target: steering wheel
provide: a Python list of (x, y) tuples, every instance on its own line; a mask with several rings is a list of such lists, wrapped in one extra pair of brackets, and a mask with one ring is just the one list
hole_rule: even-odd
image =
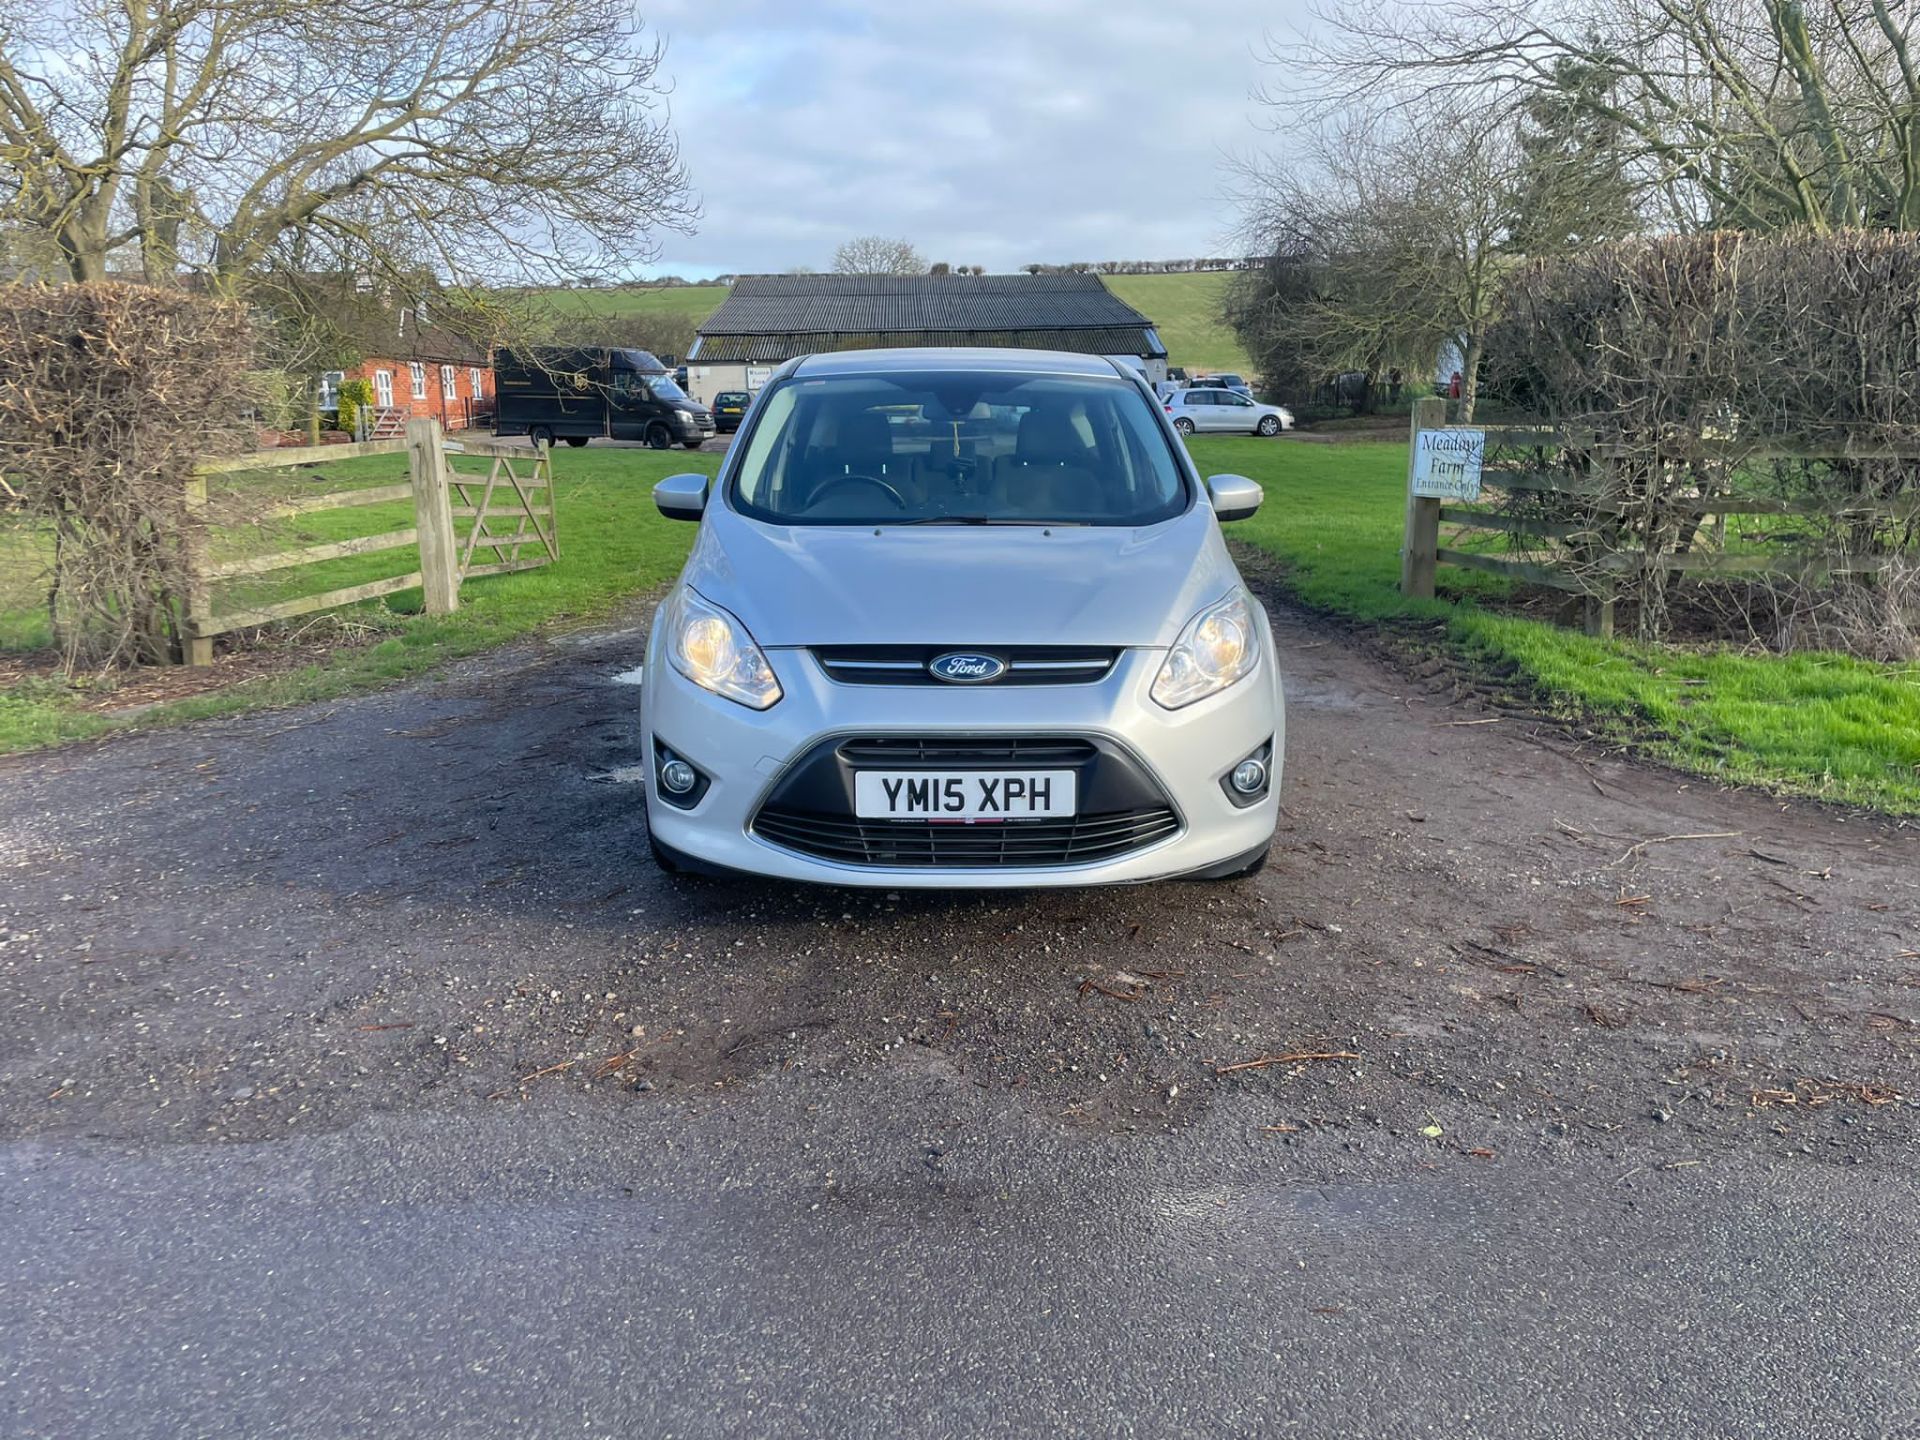
[(810, 500), (807, 508), (811, 509), (837, 488), (863, 485), (879, 490), (897, 510), (904, 511), (909, 508), (906, 500), (894, 486), (885, 480), (864, 475), (848, 474), (831, 479), (817, 490)]

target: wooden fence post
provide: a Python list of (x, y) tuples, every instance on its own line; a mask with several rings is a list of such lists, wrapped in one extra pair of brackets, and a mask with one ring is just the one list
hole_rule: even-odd
[(437, 420), (427, 416), (408, 420), (406, 434), (410, 478), (415, 505), (418, 546), (426, 612), (431, 615), (451, 614), (458, 609), (460, 576), (441, 428)]
[(1446, 418), (1446, 401), (1439, 396), (1423, 396), (1416, 400), (1411, 416), (1408, 479), (1401, 579), (1401, 594), (1413, 598), (1434, 598), (1441, 500), (1415, 497), (1412, 492), (1412, 479), (1418, 435), (1422, 430), (1443, 428)]
[(186, 527), (185, 543), (187, 603), (183, 641), (183, 659), (188, 666), (205, 667), (212, 663), (212, 637), (202, 633), (203, 625), (211, 616), (211, 584), (206, 572), (208, 562), (205, 512), (208, 500), (206, 479), (197, 473), (185, 481), (184, 502)]
[[(1593, 638), (1610, 639), (1615, 635), (1616, 604), (1612, 590), (1614, 580), (1609, 576), (1602, 581), (1606, 588), (1606, 593), (1589, 593), (1584, 596), (1582, 608), (1582, 625), (1585, 634)], [(1617, 497), (1617, 486), (1614, 463), (1608, 456), (1595, 456), (1589, 474), (1598, 481), (1597, 503), (1602, 506), (1609, 505)], [(1605, 546), (1583, 547), (1575, 556), (1582, 563), (1593, 565), (1607, 553)]]

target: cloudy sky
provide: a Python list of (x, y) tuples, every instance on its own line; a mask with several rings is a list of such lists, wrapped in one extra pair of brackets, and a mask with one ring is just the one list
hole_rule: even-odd
[(1011, 270), (1026, 262), (1193, 256), (1225, 249), (1234, 219), (1223, 156), (1267, 147), (1248, 91), (1273, 77), (1255, 58), (1267, 29), (1284, 27), (1303, 7), (1296, 0), (1198, 5), (1189, 0), (640, 0), (648, 25), (667, 39), (673, 121), (704, 212), (694, 237), (664, 236), (656, 272), (694, 276), (829, 266), (837, 243), (864, 233), (909, 238), (928, 260)]

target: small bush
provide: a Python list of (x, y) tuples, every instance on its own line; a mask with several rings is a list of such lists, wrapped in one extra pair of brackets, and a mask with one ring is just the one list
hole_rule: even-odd
[(47, 522), (53, 534), (55, 555), (48, 600), (52, 629), (68, 670), (172, 659), (181, 638), (188, 547), (198, 520), (187, 508), (185, 485), (199, 457), (240, 446), (257, 399), (249, 368), (253, 350), (252, 326), (244, 306), (119, 282), (51, 287), (17, 284), (0, 288), (0, 462), (28, 513)]
[(337, 428), (351, 436), (357, 435), (358, 412), (364, 408), (372, 408), (374, 400), (374, 392), (372, 382), (364, 377), (343, 381), (338, 391), (339, 398)]

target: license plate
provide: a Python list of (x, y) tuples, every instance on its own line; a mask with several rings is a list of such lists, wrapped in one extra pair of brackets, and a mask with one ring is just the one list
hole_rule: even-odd
[(855, 811), (857, 818), (944, 820), (963, 822), (996, 821), (1071, 816), (1075, 813), (1077, 774), (1070, 770), (1020, 771), (921, 771), (860, 771), (855, 774)]

